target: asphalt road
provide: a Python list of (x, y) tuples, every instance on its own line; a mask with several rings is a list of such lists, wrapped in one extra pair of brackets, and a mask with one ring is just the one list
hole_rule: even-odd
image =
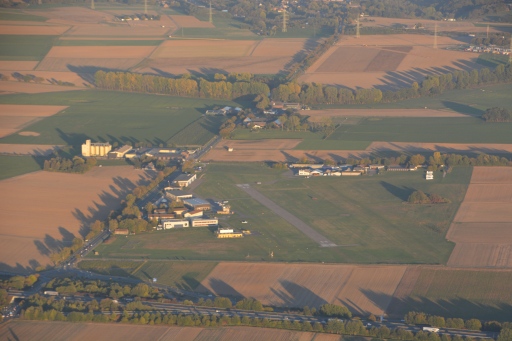
[(294, 226), (308, 237), (319, 244), (322, 247), (336, 247), (337, 245), (323, 236), (311, 227), (301, 220), (275, 203), (253, 188), (248, 184), (240, 184), (236, 186), (238, 186), (253, 198), (262, 204), (287, 221)]

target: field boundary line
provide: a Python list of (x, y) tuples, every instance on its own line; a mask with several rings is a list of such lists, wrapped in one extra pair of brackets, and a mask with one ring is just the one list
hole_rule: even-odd
[(262, 40), (260, 40), (255, 44), (253, 46), (249, 53), (248, 52), (247, 56), (252, 56), (252, 55), (256, 49), (264, 40), (263, 38)]
[(143, 262), (130, 273), (130, 275), (134, 276), (134, 275), (149, 261), (145, 260)]

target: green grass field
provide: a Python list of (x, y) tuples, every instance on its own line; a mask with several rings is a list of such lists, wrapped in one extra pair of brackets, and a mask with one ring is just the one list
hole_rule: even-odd
[[(220, 218), (220, 225), (252, 230), (252, 235), (239, 239), (216, 239), (211, 230), (203, 228), (192, 228), (162, 231), (119, 238), (111, 244), (97, 247), (102, 257), (123, 259), (137, 257), (155, 259), (265, 261), (297, 261), (359, 263), (445, 263), (454, 245), (444, 240), (444, 235), (465, 193), (471, 174), (471, 168), (457, 168), (445, 178), (438, 175), (434, 181), (425, 182), (423, 172), (385, 173), (380, 175), (351, 178), (325, 177), (306, 179), (292, 176), (287, 172), (271, 169), (262, 164), (224, 164), (209, 164), (201, 184), (196, 188), (195, 193), (205, 199), (228, 200), (235, 214)], [(255, 184), (262, 182), (257, 188), (265, 195), (304, 221), (340, 246), (333, 248), (321, 248), (287, 222), (254, 200), (235, 185), (243, 183)], [(451, 204), (437, 205), (408, 205), (403, 203), (411, 192), (418, 189), (431, 193), (436, 193), (451, 200)], [(274, 251), (274, 258), (270, 260), (269, 251)], [(248, 224), (242, 224), (241, 220), (247, 220)]]
[(506, 65), (509, 61), (509, 57), (505, 55), (500, 55), (488, 53), (482, 53), (481, 55), (480, 53), (477, 59), (477, 63), (478, 63), (490, 68), (494, 68), (499, 65), (502, 64)]
[(203, 116), (190, 124), (170, 138), (166, 143), (171, 143), (177, 146), (202, 146), (212, 139), (218, 132), (221, 125), (226, 119), (226, 117), (220, 116)]
[(512, 317), (512, 297), (510, 293), (510, 283), (512, 283), (512, 271), (487, 271), (481, 269), (477, 271), (466, 270), (434, 269), (422, 269), (410, 296), (391, 309), (396, 309), (396, 313), (402, 316), (409, 311), (419, 311), (447, 317), (476, 318), (487, 320), (510, 321)]
[(0, 21), (2, 20), (15, 21), (30, 21), (43, 22), (47, 20), (47, 18), (41, 16), (29, 14), (21, 13), (22, 12), (15, 10), (11, 10), (3, 9), (1, 10), (0, 11)]
[(54, 44), (57, 46), (157, 46), (161, 44), (164, 40), (59, 40)]
[(346, 125), (338, 129), (329, 136), (328, 140), (349, 141), (378, 141), (411, 142), (454, 143), (512, 143), (512, 123), (487, 123), (479, 118), (467, 117), (469, 118), (367, 118), (357, 125)]
[(192, 262), (170, 261), (160, 261), (104, 260), (99, 259), (95, 260), (84, 260), (79, 263), (79, 269), (88, 270), (105, 275), (112, 276), (120, 276), (138, 278), (146, 282), (152, 282), (153, 278), (157, 278), (157, 283), (179, 288), (186, 290), (195, 290), (200, 283), (213, 269), (217, 264), (217, 262)]
[(42, 60), (51, 48), (58, 36), (34, 35), (2, 35), (0, 41), (0, 60), (38, 61)]
[(320, 105), (316, 108), (350, 108), (373, 109), (414, 109), (418, 108), (441, 109), (439, 110), (448, 109), (461, 113), (473, 116), (481, 116), (487, 108), (495, 107), (495, 106), (508, 108), (512, 107), (512, 84), (498, 84), (500, 85), (487, 86), (473, 89), (455, 90), (448, 91), (439, 96), (418, 98), (392, 103), (380, 103), (369, 105)]
[(218, 100), (205, 100), (194, 98), (185, 98), (124, 92), (85, 90), (77, 91), (37, 94), (4, 95), (0, 99), (0, 103), (6, 104), (61, 105), (69, 105), (70, 107), (55, 115), (44, 119), (24, 129), (37, 132), (41, 136), (26, 136), (14, 135), (0, 139), (0, 143), (45, 144), (57, 144), (80, 145), (88, 138), (96, 141), (116, 141), (120, 143), (142, 141), (147, 141), (157, 145), (163, 143), (201, 116), (207, 108), (217, 105), (225, 105), (236, 106), (234, 102)]
[(41, 167), (37, 160), (30, 156), (14, 156), (0, 155), (0, 180), (1, 180), (28, 173), (36, 171), (41, 170)]

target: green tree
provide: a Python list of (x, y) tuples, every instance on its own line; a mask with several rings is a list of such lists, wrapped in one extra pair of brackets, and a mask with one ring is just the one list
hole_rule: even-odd
[(329, 304), (325, 304), (321, 306), (320, 307), (319, 312), (321, 315), (328, 316), (343, 318), (351, 318), (352, 316), (351, 312), (350, 312), (346, 306), (342, 305)]
[(503, 328), (500, 333), (497, 339), (497, 341), (512, 341), (512, 328)]

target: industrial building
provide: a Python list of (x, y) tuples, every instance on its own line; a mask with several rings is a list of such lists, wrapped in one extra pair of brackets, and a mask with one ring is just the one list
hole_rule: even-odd
[(188, 220), (176, 219), (162, 219), (162, 225), (164, 229), (181, 228), (190, 227), (189, 222)]
[(128, 145), (125, 145), (115, 150), (108, 153), (109, 158), (121, 158), (125, 157), (126, 154), (132, 150), (132, 147)]
[(218, 239), (219, 238), (239, 238), (243, 237), (243, 233), (239, 232), (235, 232), (232, 228), (220, 228), (215, 232)]
[(196, 181), (196, 174), (181, 174), (172, 182), (182, 187), (186, 187), (190, 185), (195, 179)]
[(180, 201), (184, 199), (188, 199), (193, 198), (193, 194), (178, 190), (166, 190), (165, 193), (168, 198), (174, 201)]
[(185, 205), (193, 210), (198, 210), (207, 211), (211, 209), (211, 207), (210, 203), (205, 200), (197, 198), (189, 198), (191, 199), (186, 199), (182, 200)]
[(89, 139), (83, 144), (82, 145), (82, 156), (87, 157), (93, 157), (98, 156), (102, 157), (107, 156), (110, 151), (111, 151), (112, 147), (109, 143), (91, 143), (91, 139)]
[(204, 219), (194, 218), (196, 219), (191, 219), (192, 227), (213, 227), (218, 226), (218, 219)]
[(204, 213), (204, 211), (202, 210), (195, 210), (191, 211), (185, 212), (183, 216), (187, 218), (192, 218), (203, 217)]

